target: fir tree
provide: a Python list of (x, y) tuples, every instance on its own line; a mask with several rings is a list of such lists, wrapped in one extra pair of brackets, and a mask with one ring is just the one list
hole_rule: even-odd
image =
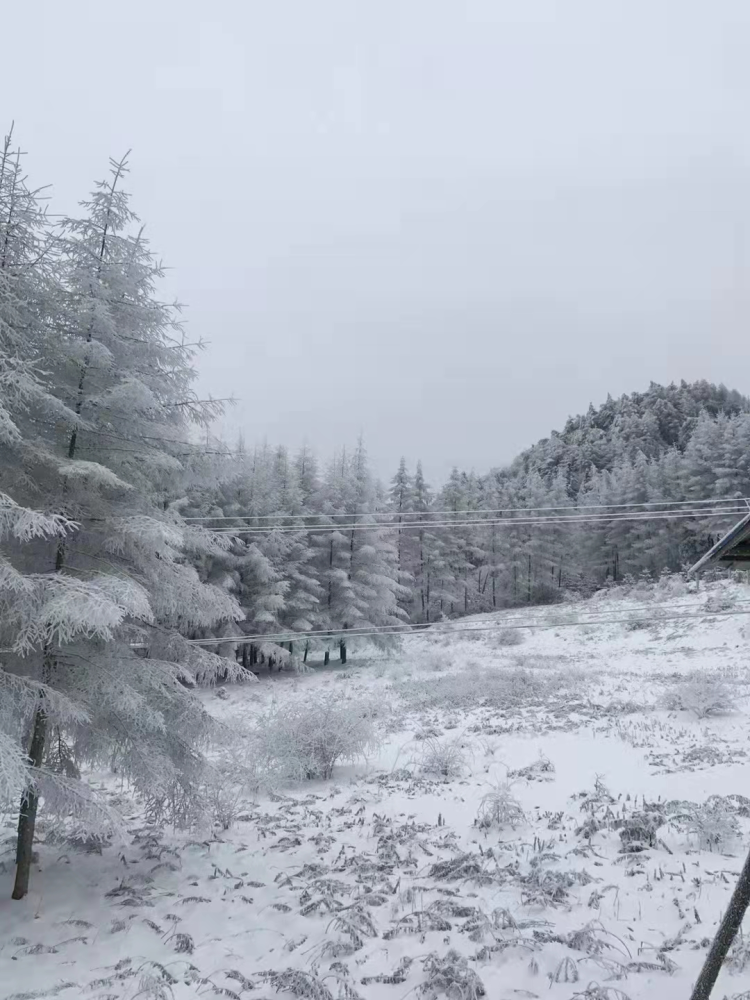
[(194, 374), (173, 310), (157, 300), (154, 289), (161, 272), (142, 236), (128, 234), (136, 220), (120, 185), (127, 166), (122, 160), (84, 205), (86, 215), (63, 224), (56, 295), (47, 296), (38, 288), (34, 312), (43, 318), (26, 329), (25, 350), (44, 358), (43, 390), (51, 405), (29, 411), (18, 392), (10, 416), (21, 440), (14, 463), (5, 472), (12, 518), (24, 507), (56, 519), (66, 530), (55, 539), (40, 529), (29, 539), (11, 537), (4, 556), (14, 572), (27, 575), (31, 586), (17, 590), (12, 612), (3, 617), (3, 667), (5, 740), (23, 740), (27, 773), (19, 814), (15, 899), (27, 892), (38, 801), (43, 794), (46, 809), (94, 826), (107, 815), (78, 776), (81, 763), (113, 764), (150, 803), (187, 797), (202, 769), (200, 747), (209, 730), (209, 718), (185, 685), (216, 676), (224, 660), (184, 644), (184, 632), (239, 616), (238, 604), (219, 588), (201, 583), (190, 557), (203, 550), (220, 550), (223, 541), (186, 525), (176, 507), (186, 462), (196, 449), (189, 441), (190, 424), (204, 425), (218, 409), (212, 401), (199, 401), (191, 387)]

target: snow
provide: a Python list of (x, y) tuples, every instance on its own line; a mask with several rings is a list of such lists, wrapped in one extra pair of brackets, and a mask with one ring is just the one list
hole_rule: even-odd
[[(212, 713), (235, 728), (247, 728), (274, 704), (320, 696), (377, 705), (384, 739), (376, 757), (336, 767), (332, 781), (306, 782), (244, 801), (230, 828), (186, 832), (150, 828), (127, 792), (107, 781), (108, 796), (126, 810), (126, 842), (91, 854), (57, 842), (44, 823), (30, 894), (21, 902), (11, 902), (12, 858), (8, 852), (0, 879), (0, 997), (168, 997), (288, 995), (401, 1000), (408, 995), (439, 995), (454, 982), (453, 994), (496, 998), (587, 996), (594, 1000), (686, 997), (696, 976), (742, 864), (750, 829), (750, 803), (724, 799), (717, 828), (713, 813), (660, 825), (654, 843), (638, 853), (622, 853), (621, 822), (650, 803), (744, 795), (748, 788), (748, 661), (750, 589), (736, 584), (698, 593), (660, 594), (644, 591), (522, 613), (528, 622), (546, 621), (548, 628), (525, 631), (522, 645), (501, 646), (497, 632), (423, 631), (390, 656), (349, 648), (350, 663), (300, 676), (276, 675), (257, 684), (201, 693)], [(697, 673), (728, 685), (736, 704), (727, 715), (703, 717), (660, 707), (666, 691)], [(482, 830), (474, 823), (485, 795), (506, 785), (525, 815), (518, 826)], [(717, 997), (750, 991), (750, 954), (741, 943), (715, 989)], [(666, 619), (640, 627), (625, 621), (575, 624), (572, 619), (657, 617)], [(708, 599), (731, 615), (673, 621), (673, 616), (703, 613)], [(718, 829), (722, 838), (710, 850), (698, 837)], [(517, 624), (519, 611), (496, 616)], [(441, 753), (449, 776), (434, 767)], [(579, 828), (593, 817), (591, 838)]]

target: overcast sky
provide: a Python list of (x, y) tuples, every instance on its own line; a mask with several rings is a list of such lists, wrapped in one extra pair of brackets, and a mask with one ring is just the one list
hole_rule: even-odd
[(607, 395), (645, 389), (650, 381), (708, 378), (750, 393), (750, 252), (750, 4), (744, 0), (129, 0), (125, 3), (26, 0), (3, 9), (2, 119), (14, 119), (33, 181), (54, 183), (54, 208), (69, 211), (107, 167), (107, 157), (132, 148), (130, 187), (154, 245), (172, 269), (168, 290), (188, 304), (190, 331), (211, 341), (200, 361), (202, 389), (239, 400), (224, 426), (229, 436), (241, 425), (249, 442), (310, 443), (323, 458), (362, 432), (378, 473), (388, 477), (403, 453), (438, 482), (454, 464), (484, 472)]

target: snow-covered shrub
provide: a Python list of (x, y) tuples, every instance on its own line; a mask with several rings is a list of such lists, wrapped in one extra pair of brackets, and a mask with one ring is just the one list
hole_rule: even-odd
[[(732, 974), (740, 974), (745, 973), (750, 966), (750, 940), (744, 936), (741, 927), (729, 951), (729, 953), (725, 961), (725, 968)], [(739, 1000), (740, 997), (745, 998), (750, 998), (750, 993), (746, 992), (741, 994), (735, 994), (732, 1000)]]
[(735, 703), (732, 691), (726, 683), (714, 675), (696, 672), (677, 682), (665, 693), (663, 700), (664, 707), (671, 711), (690, 711), (700, 719), (728, 714), (734, 709)]
[(667, 821), (664, 806), (659, 803), (654, 803), (632, 813), (621, 821), (614, 824), (618, 831), (622, 844), (621, 853), (638, 853), (656, 845), (660, 827)]
[(220, 754), (206, 770), (206, 777), (201, 789), (201, 803), (205, 819), (224, 830), (229, 830), (238, 816), (257, 792), (260, 784), (257, 761), (251, 749), (238, 742), (227, 741)]
[(554, 610), (547, 613), (546, 619), (549, 624), (556, 625), (563, 625), (576, 624), (579, 620), (579, 616), (577, 612), (572, 610)]
[(664, 601), (686, 596), (690, 593), (690, 589), (685, 579), (682, 574), (674, 573), (661, 575), (655, 586), (655, 597), (657, 601)]
[(525, 821), (525, 815), (521, 806), (513, 794), (509, 783), (503, 783), (498, 785), (482, 797), (475, 824), (482, 829), (503, 829), (507, 827), (514, 829)]
[(554, 779), (552, 777), (555, 773), (555, 767), (552, 761), (541, 752), (539, 757), (532, 763), (516, 770), (512, 770), (508, 772), (508, 778), (522, 778), (531, 781), (550, 781)]
[(707, 596), (704, 606), (706, 612), (712, 614), (724, 612), (734, 609), (737, 603), (737, 594), (727, 588), (718, 588)]
[(290, 701), (273, 708), (258, 720), (254, 741), (254, 751), (260, 772), (272, 784), (279, 782), (330, 778), (337, 762), (358, 760), (377, 747), (378, 739), (374, 719), (377, 713), (374, 705), (364, 701), (331, 696), (315, 696), (307, 699)]
[(500, 647), (509, 647), (521, 645), (525, 640), (525, 634), (521, 629), (515, 628), (504, 628), (497, 633), (493, 639), (493, 645)]
[(430, 650), (421, 655), (415, 664), (419, 670), (438, 673), (443, 672), (450, 664), (450, 658), (444, 651), (434, 650)]
[(478, 975), (469, 965), (466, 957), (451, 949), (441, 956), (434, 952), (430, 954), (422, 961), (427, 980), (418, 988), (419, 995), (429, 1000), (444, 996), (451, 1000), (476, 1000), (486, 995), (486, 990), (482, 981)]
[(467, 765), (466, 754), (461, 737), (440, 739), (430, 736), (422, 741), (419, 757), (419, 766), (423, 773), (447, 779), (459, 777), (464, 773)]
[(485, 633), (480, 627), (473, 631), (471, 629), (471, 625), (470, 625), (464, 627), (462, 638), (464, 642), (472, 642), (474, 643), (483, 642), (485, 638)]
[(701, 850), (720, 851), (732, 846), (740, 835), (740, 829), (737, 817), (738, 805), (733, 799), (713, 794), (702, 804), (685, 801), (675, 801), (668, 803), (666, 809), (670, 823), (693, 839)]

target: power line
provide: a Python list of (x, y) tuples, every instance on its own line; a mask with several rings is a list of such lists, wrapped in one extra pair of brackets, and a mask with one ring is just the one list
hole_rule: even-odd
[(705, 612), (672, 616), (657, 616), (638, 618), (627, 617), (611, 618), (590, 618), (584, 621), (556, 622), (545, 621), (507, 625), (507, 620), (485, 625), (447, 626), (443, 623), (437, 623), (426, 628), (416, 628), (407, 625), (374, 627), (366, 631), (344, 630), (327, 630), (323, 632), (283, 632), (271, 634), (240, 637), (227, 637), (211, 639), (185, 640), (189, 645), (221, 645), (225, 644), (240, 645), (268, 642), (274, 643), (327, 638), (345, 640), (356, 638), (374, 638), (388, 636), (413, 637), (429, 631), (432, 635), (492, 631), (499, 629), (518, 630), (541, 629), (555, 629), (565, 627), (636, 623), (640, 624), (672, 622), (744, 615), (750, 615), (750, 610)]
[[(517, 512), (524, 513), (586, 509), (591, 508), (610, 509), (672, 505), (671, 507), (708, 505), (717, 503), (737, 504), (743, 502), (750, 504), (750, 497), (729, 498), (724, 496), (710, 499), (674, 501), (664, 500), (611, 504), (599, 504), (593, 503), (538, 507), (516, 507), (492, 509), (477, 509), (476, 514), (503, 514)], [(185, 521), (208, 521), (231, 520), (242, 517), (251, 517), (256, 520), (271, 520), (275, 518), (296, 519), (312, 517), (324, 517), (337, 518), (354, 516), (348, 513), (331, 513), (285, 514), (280, 512), (275, 514), (241, 515), (224, 515), (212, 516), (208, 515), (185, 517)], [(384, 511), (375, 513), (380, 516), (400, 517), (473, 513), (475, 511), (458, 511), (446, 509), (445, 510), (407, 511)]]
[[(548, 516), (525, 518), (494, 518), (474, 517), (462, 520), (425, 521), (389, 523), (368, 521), (362, 522), (305, 525), (301, 524), (283, 525), (240, 525), (233, 527), (206, 528), (216, 534), (243, 535), (267, 535), (272, 532), (311, 534), (373, 530), (402, 531), (409, 529), (462, 528), (477, 525), (486, 527), (499, 526), (506, 528), (514, 528), (526, 526), (590, 524), (608, 524), (629, 522), (663, 520), (679, 520), (689, 518), (725, 518), (731, 514), (748, 514), (748, 508), (738, 506), (733, 508), (685, 510), (680, 509), (650, 513), (645, 512), (560, 516)], [(318, 517), (326, 515), (310, 515)]]
[(746, 514), (749, 510), (737, 507), (718, 510), (668, 511), (651, 514), (640, 512), (605, 515), (582, 515), (559, 517), (511, 518), (473, 518), (466, 520), (452, 520), (392, 523), (374, 522), (352, 522), (347, 524), (313, 525), (273, 525), (261, 526), (251, 525), (206, 529), (216, 533), (267, 534), (273, 531), (304, 533), (379, 529), (394, 530), (404, 530), (412, 528), (465, 527), (478, 524), (486, 526), (499, 525), (514, 527), (529, 525), (589, 523), (613, 523), (644, 520), (676, 519), (692, 517), (704, 517), (708, 518), (725, 517), (729, 514)]
[[(658, 624), (691, 620), (701, 620), (750, 615), (750, 610), (732, 610), (665, 616), (657, 615), (635, 618), (629, 616), (643, 608), (624, 608), (620, 613), (621, 617), (602, 618), (596, 616), (607, 612), (582, 612), (588, 620), (566, 621), (540, 621), (508, 625), (508, 621), (518, 621), (518, 615), (500, 620), (492, 619), (475, 619), (474, 623), (463, 625), (452, 622), (445, 622), (413, 626), (408, 624), (376, 627), (370, 627), (365, 631), (350, 630), (292, 631), (246, 636), (231, 636), (203, 639), (183, 640), (187, 645), (242, 645), (266, 642), (274, 643), (327, 638), (333, 639), (374, 638), (392, 635), (403, 638), (429, 634), (459, 634), (467, 632), (489, 632), (497, 630), (510, 630), (556, 629), (567, 627), (596, 626), (611, 624)], [(145, 648), (146, 643), (133, 643), (130, 648)], [(657, 605), (661, 607), (688, 606), (684, 604)], [(0, 649), (0, 653), (13, 653), (12, 649)], [(750, 601), (738, 601), (741, 606), (748, 605)], [(650, 610), (655, 606), (649, 605), (646, 609)]]

